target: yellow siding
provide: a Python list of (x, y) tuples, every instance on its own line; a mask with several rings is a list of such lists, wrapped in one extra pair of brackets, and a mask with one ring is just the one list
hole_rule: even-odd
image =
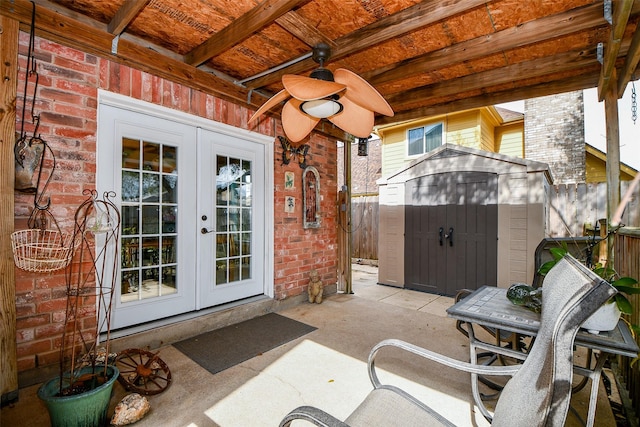
[(447, 115), (439, 116), (381, 129), (379, 133), (383, 142), (382, 149), (382, 176), (387, 176), (405, 167), (416, 158), (407, 156), (407, 134), (409, 129), (440, 122), (444, 124), (444, 143), (458, 145), (524, 158), (524, 124), (522, 120), (510, 124), (500, 125), (499, 118), (492, 110), (481, 108)]
[(492, 117), (485, 109), (480, 110), (478, 119), (481, 127), (480, 137), (478, 141), (478, 145), (475, 147), (485, 151), (494, 152), (496, 151), (496, 147), (494, 137), (494, 130), (498, 123)]
[(522, 121), (517, 123), (503, 126), (496, 128), (495, 136), (496, 146), (496, 151), (501, 154), (524, 158), (524, 138), (523, 125)]
[(407, 162), (407, 147), (406, 136), (408, 127), (402, 127), (384, 133), (382, 149), (382, 175), (383, 177), (400, 169)]
[[(605, 182), (607, 181), (606, 170), (606, 162), (599, 158), (588, 152), (587, 151), (586, 158), (586, 183), (592, 183)], [(620, 176), (620, 181), (632, 180), (634, 176), (628, 173), (621, 167)]]
[(467, 147), (479, 148), (479, 142), (478, 142), (480, 134), (479, 117), (477, 111), (471, 111), (448, 116), (445, 125), (445, 139), (444, 143), (459, 145)]

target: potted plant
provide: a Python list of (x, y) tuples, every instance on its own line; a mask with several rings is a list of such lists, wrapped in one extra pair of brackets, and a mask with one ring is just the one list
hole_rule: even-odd
[[(618, 273), (612, 268), (604, 266), (599, 263), (591, 267), (591, 270), (615, 287), (618, 293), (614, 296), (588, 319), (584, 323), (582, 327), (593, 333), (613, 330), (617, 325), (622, 314), (632, 315), (633, 311), (633, 307), (627, 296), (635, 294), (640, 294), (640, 287), (637, 287), (638, 281), (630, 277), (620, 277)], [(564, 246), (548, 249), (553, 259), (544, 263), (538, 270), (538, 273), (543, 276), (563, 257), (568, 253), (567, 248)], [(631, 329), (635, 332), (640, 332), (640, 326), (630, 324)]]
[[(98, 200), (96, 191), (88, 191), (89, 198), (75, 211), (74, 241), (78, 242), (72, 262), (66, 267), (67, 303), (61, 346), (59, 376), (44, 383), (38, 390), (38, 396), (48, 409), (52, 426), (100, 426), (106, 424), (108, 408), (114, 383), (119, 374), (109, 351), (111, 311), (116, 278), (120, 229), (120, 213), (111, 200), (113, 193), (104, 193), (104, 200)], [(94, 298), (96, 303), (94, 312), (81, 305), (82, 301)], [(91, 316), (96, 318), (95, 327), (85, 328), (85, 316), (91, 323)], [(100, 333), (106, 334), (105, 340), (100, 342)], [(98, 344), (105, 350), (99, 352)]]

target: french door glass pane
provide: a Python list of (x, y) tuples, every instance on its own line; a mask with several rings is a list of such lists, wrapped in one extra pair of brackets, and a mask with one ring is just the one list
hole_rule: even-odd
[(216, 161), (216, 252), (215, 256), (216, 274), (216, 284), (218, 285), (241, 281), (251, 278), (251, 243), (253, 231), (251, 227), (252, 203), (251, 162), (246, 160), (218, 155)]
[(123, 303), (164, 296), (176, 293), (178, 288), (176, 277), (177, 262), (175, 254), (177, 253), (177, 191), (178, 175), (176, 167), (178, 151), (176, 147), (139, 139), (123, 138), (122, 165), (122, 198), (121, 299)]

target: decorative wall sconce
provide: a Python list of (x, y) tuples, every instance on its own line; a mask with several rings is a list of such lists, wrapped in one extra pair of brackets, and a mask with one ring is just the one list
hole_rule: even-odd
[(307, 167), (306, 160), (306, 156), (310, 147), (310, 146), (305, 144), (298, 147), (293, 147), (290, 142), (287, 138), (283, 136), (279, 136), (278, 138), (280, 141), (283, 150), (282, 157), (282, 164), (287, 165), (289, 164), (291, 160), (295, 158), (295, 160), (299, 165), (303, 169)]

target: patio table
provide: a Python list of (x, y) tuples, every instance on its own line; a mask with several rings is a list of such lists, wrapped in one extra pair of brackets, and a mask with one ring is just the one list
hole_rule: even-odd
[[(526, 358), (526, 352), (514, 350), (480, 340), (474, 335), (473, 324), (495, 329), (498, 334), (501, 330), (535, 338), (540, 325), (540, 315), (520, 306), (512, 304), (506, 297), (507, 289), (488, 286), (483, 286), (447, 309), (448, 316), (466, 323), (469, 334), (471, 363), (478, 364), (478, 350), (485, 351), (522, 360)], [(586, 426), (590, 427), (594, 424), (598, 390), (602, 368), (609, 355), (621, 355), (635, 358), (638, 354), (639, 349), (626, 323), (621, 320), (613, 331), (593, 334), (581, 329), (576, 336), (575, 345), (596, 351), (596, 362), (594, 367), (589, 366), (585, 367), (574, 366), (574, 370), (577, 374), (589, 377), (592, 381)], [(483, 404), (478, 385), (478, 374), (471, 374), (471, 382), (473, 398), (482, 414), (491, 422), (491, 415)]]

